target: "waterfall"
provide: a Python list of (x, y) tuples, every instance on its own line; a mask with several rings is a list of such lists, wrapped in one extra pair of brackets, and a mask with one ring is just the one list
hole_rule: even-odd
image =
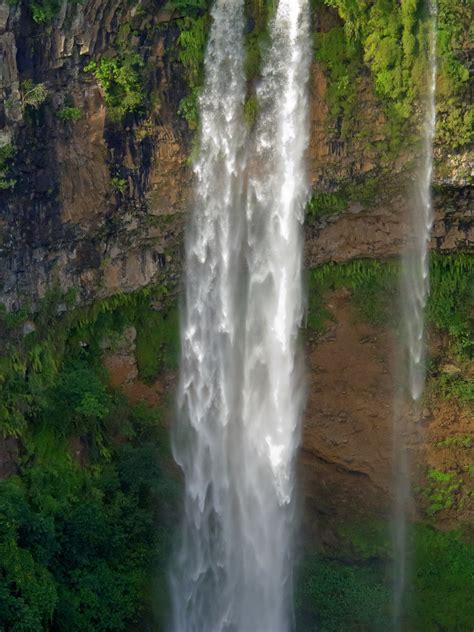
[(201, 104), (200, 155), (195, 168), (196, 202), (186, 244), (186, 288), (182, 322), (182, 356), (177, 421), (173, 433), (173, 452), (185, 478), (184, 521), (171, 574), (172, 628), (175, 632), (285, 632), (292, 627), (291, 602), (292, 580), (292, 547), (295, 519), (294, 467), (303, 397), (297, 350), (297, 337), (303, 309), (301, 274), (302, 241), (301, 232), (307, 189), (303, 157), (307, 144), (307, 84), (310, 62), (308, 0), (280, 0), (270, 24), (271, 45), (264, 58), (261, 83), (257, 91), (260, 115), (253, 137), (244, 128), (242, 116), (246, 85), (243, 63), (244, 0), (217, 0), (212, 11), (213, 20), (205, 62), (205, 83)]
[(184, 519), (180, 545), (171, 574), (173, 616), (172, 629), (177, 632), (226, 630), (232, 622), (234, 604), (238, 596), (234, 572), (239, 563), (237, 538), (241, 540), (238, 522), (239, 502), (234, 482), (244, 464), (239, 463), (241, 380), (241, 344), (243, 336), (243, 312), (241, 306), (244, 292), (241, 248), (244, 237), (245, 220), (244, 179), (246, 136), (242, 113), (246, 93), (243, 37), (244, 23), (243, 0), (217, 0), (212, 12), (212, 22), (205, 62), (205, 85), (200, 104), (201, 118), (200, 153), (195, 168), (195, 205), (186, 241), (186, 285), (181, 328), (181, 371), (178, 398), (178, 418), (173, 431), (173, 454), (184, 473), (185, 485)]
[(410, 423), (419, 418), (419, 404), (425, 388), (425, 311), (429, 290), (429, 245), (433, 220), (431, 189), (433, 166), (433, 145), (436, 122), (436, 86), (437, 64), (436, 58), (437, 22), (437, 0), (429, 0), (429, 28), (427, 94), (425, 101), (425, 115), (423, 123), (423, 143), (409, 220), (410, 242), (402, 256), (401, 293), (402, 319), (406, 360), (404, 386), (404, 390), (408, 395), (408, 403), (412, 410), (409, 419), (403, 409), (402, 396), (396, 404), (394, 438), (395, 486), (393, 545), (394, 549), (394, 629), (401, 629), (407, 581), (407, 526), (409, 505), (411, 500), (410, 467), (406, 443), (406, 439), (410, 432)]
[(261, 112), (255, 135), (249, 179), (247, 208), (248, 242), (247, 256), (249, 276), (247, 308), (243, 401), (243, 452), (246, 465), (239, 482), (241, 499), (246, 499), (242, 525), (247, 536), (242, 572), (246, 577), (246, 597), (240, 629), (277, 632), (289, 629), (292, 559), (292, 528), (295, 522), (294, 481), (294, 461), (299, 439), (299, 424), (303, 400), (297, 350), (297, 338), (303, 310), (302, 289), (302, 224), (307, 191), (304, 155), (308, 140), (307, 123), (307, 80), (311, 55), (309, 47), (309, 25), (307, 2), (299, 0), (280, 0), (270, 30), (272, 45), (264, 62), (263, 75), (257, 94)]

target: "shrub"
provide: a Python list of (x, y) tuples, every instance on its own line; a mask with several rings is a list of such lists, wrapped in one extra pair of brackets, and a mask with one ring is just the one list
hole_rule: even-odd
[(79, 120), (82, 116), (82, 111), (80, 108), (71, 106), (65, 106), (59, 110), (57, 114), (58, 119), (64, 123), (68, 123), (69, 122), (73, 123)]
[(143, 106), (144, 96), (141, 73), (145, 63), (139, 53), (121, 53), (117, 58), (110, 58), (104, 57), (97, 61), (91, 61), (84, 68), (84, 72), (91, 72), (97, 80), (101, 88), (111, 119), (119, 119), (129, 112), (135, 112)]

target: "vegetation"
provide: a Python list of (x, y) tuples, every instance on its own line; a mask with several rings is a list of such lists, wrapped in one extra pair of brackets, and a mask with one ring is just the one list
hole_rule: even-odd
[[(426, 69), (430, 33), (429, 24), (431, 19), (426, 4), (418, 0), (408, 0), (401, 3), (397, 0), (313, 0), (314, 10), (319, 11), (324, 4), (336, 10), (341, 22), (326, 30), (315, 33), (315, 54), (324, 66), (329, 76), (328, 89), (328, 102), (332, 121), (341, 119), (340, 130), (343, 137), (347, 136), (356, 101), (361, 78), (364, 74), (364, 67), (370, 70), (375, 92), (387, 113), (387, 128), (391, 150), (397, 151), (402, 141), (407, 141), (406, 132), (418, 110), (417, 105), (423, 97), (426, 84)], [(439, 0), (438, 5), (438, 51), (441, 60), (438, 79), (439, 141), (454, 149), (468, 145), (473, 119), (473, 107), (465, 107), (469, 75), (467, 58), (463, 54), (464, 42), (469, 40), (468, 26), (470, 22), (469, 0)]]
[[(355, 630), (382, 630), (391, 627), (391, 585), (386, 570), (390, 562), (389, 534), (376, 523), (372, 526), (365, 524), (344, 525), (340, 547), (344, 554), (331, 556), (314, 553), (308, 553), (302, 566), (298, 585), (296, 603), (297, 629), (308, 631), (315, 630), (329, 632), (351, 632)], [(412, 525), (410, 532), (410, 547), (413, 552), (413, 586), (405, 628), (424, 632), (430, 632), (434, 630), (466, 630), (472, 623), (473, 612), (470, 590), (474, 573), (474, 545), (471, 534), (454, 531), (449, 532), (438, 531), (424, 524)], [(366, 557), (348, 555), (349, 550), (366, 551)], [(371, 541), (375, 532), (378, 544), (376, 550)]]
[[(398, 291), (398, 264), (393, 261), (382, 262), (374, 260), (354, 260), (344, 264), (329, 263), (308, 272), (309, 295), (308, 314), (308, 327), (320, 332), (328, 316), (324, 303), (324, 296), (329, 290), (344, 287), (353, 291), (353, 302), (360, 317), (374, 323), (381, 323), (390, 321)], [(471, 327), (474, 279), (474, 258), (467, 254), (444, 255), (432, 253), (430, 267), (431, 291), (427, 308), (427, 321), (440, 330), (448, 333), (453, 353), (468, 359), (471, 351)], [(455, 378), (447, 378), (458, 390), (466, 388)], [(470, 392), (473, 387), (466, 385)], [(466, 398), (470, 397), (466, 390)]]
[(24, 106), (29, 106), (34, 109), (38, 109), (46, 100), (48, 96), (48, 91), (44, 83), (34, 83), (30, 80), (26, 80), (21, 84), (22, 100)]
[(96, 61), (89, 62), (84, 68), (84, 72), (91, 72), (97, 80), (103, 93), (109, 116), (113, 120), (120, 120), (126, 113), (135, 112), (143, 106), (144, 100), (143, 84), (141, 74), (145, 64), (143, 59), (138, 53), (130, 52), (124, 52), (113, 58), (103, 57)]
[(178, 50), (178, 59), (183, 64), (189, 89), (188, 93), (181, 101), (178, 112), (185, 118), (190, 128), (194, 130), (197, 129), (199, 117), (198, 112), (198, 102), (204, 77), (204, 58), (210, 20), (208, 15), (204, 14), (196, 17), (185, 17), (179, 21), (180, 32), (177, 40)]
[(324, 330), (329, 314), (325, 305), (325, 297), (328, 291), (344, 287), (351, 290), (353, 294), (352, 301), (359, 317), (375, 324), (381, 324), (388, 321), (393, 310), (393, 305), (397, 295), (397, 283), (398, 267), (395, 262), (381, 262), (373, 260), (354, 260), (345, 264), (329, 263), (308, 272), (308, 307), (307, 326), (318, 333)]
[(343, 632), (353, 630), (379, 630), (390, 623), (389, 605), (390, 601), (390, 588), (383, 580), (383, 568), (379, 561), (361, 565), (353, 565), (337, 560), (314, 555), (309, 557), (303, 565), (299, 589), (296, 600), (297, 618), (297, 629), (308, 631)]
[(58, 119), (64, 123), (74, 123), (78, 121), (82, 116), (82, 111), (80, 108), (72, 106), (64, 106), (58, 111), (57, 115)]
[(114, 192), (123, 195), (126, 193), (128, 186), (128, 182), (126, 179), (116, 176), (111, 178), (111, 187)]
[(450, 509), (454, 506), (456, 495), (460, 493), (460, 488), (463, 482), (455, 472), (446, 472), (436, 469), (431, 468), (427, 472), (426, 476), (427, 480), (427, 485), (421, 490), (421, 494), (426, 503), (425, 510), (428, 515), (432, 516), (440, 511)]
[[(116, 295), (86, 308), (71, 309), (74, 299), (73, 293), (62, 295), (54, 290), (49, 292), (35, 313), (30, 313), (26, 308), (15, 314), (0, 312), (2, 324), (3, 344), (0, 359), (0, 432), (5, 436), (24, 436), (31, 424), (36, 423), (39, 409), (43, 409), (48, 402), (48, 389), (61, 387), (61, 374), (65, 363), (70, 367), (67, 353), (69, 348), (73, 348), (71, 361), (78, 370), (76, 355), (86, 348), (95, 350), (90, 359), (101, 357), (101, 340), (113, 334), (118, 335), (128, 326), (134, 326), (137, 331), (137, 339), (142, 341), (144, 329), (148, 326), (148, 318), (153, 321), (155, 312), (152, 304), (155, 299), (165, 303), (165, 289), (147, 288), (133, 294)], [(156, 337), (156, 347), (165, 366), (177, 347), (178, 329), (172, 330), (170, 325), (167, 331)], [(88, 432), (93, 433), (94, 443), (101, 444), (102, 422), (107, 415), (99, 407), (94, 414), (82, 421), (89, 421)], [(78, 406), (84, 413), (87, 403), (100, 400), (95, 390), (90, 392), (86, 402)], [(34, 321), (33, 331), (25, 336), (23, 332), (23, 323)], [(74, 379), (88, 381), (89, 377), (79, 370)], [(150, 365), (145, 364), (148, 368), (147, 378), (151, 379), (157, 375), (152, 375)], [(171, 310), (164, 308), (163, 320)], [(158, 361), (155, 365), (157, 372), (162, 365)], [(70, 305), (68, 311), (64, 312), (62, 307)], [(177, 322), (170, 316), (170, 322)], [(76, 418), (75, 425), (80, 425)]]
[[(3, 356), (0, 360), (1, 433), (20, 436), (23, 446), (18, 475), (0, 483), (0, 624), (0, 628), (19, 632), (25, 630), (67, 630), (116, 631), (129, 629), (130, 625), (152, 626), (152, 582), (158, 581), (163, 592), (165, 584), (166, 557), (170, 544), (171, 524), (175, 524), (176, 485), (162, 470), (167, 460), (167, 440), (160, 424), (160, 411), (143, 405), (133, 405), (110, 387), (101, 360), (105, 340), (120, 337), (125, 327), (135, 324), (137, 331), (137, 347), (141, 347), (149, 314), (154, 323), (152, 301), (165, 299), (163, 291), (147, 289), (132, 295), (117, 296), (83, 309), (71, 309), (76, 297), (51, 291), (35, 313), (3, 314), (4, 329)], [(170, 325), (159, 346), (164, 361), (171, 356), (167, 346), (176, 344), (177, 332), (172, 333)], [(22, 324), (33, 317), (37, 328), (24, 337)], [(62, 304), (71, 306), (67, 312), (57, 310)]]
[(16, 185), (16, 180), (7, 176), (10, 168), (11, 162), (15, 154), (15, 150), (12, 144), (7, 144), (0, 147), (0, 191), (3, 190), (11, 189)]

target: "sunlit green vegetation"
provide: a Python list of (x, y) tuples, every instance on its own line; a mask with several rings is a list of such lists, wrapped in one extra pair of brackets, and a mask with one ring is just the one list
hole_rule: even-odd
[[(313, 0), (313, 9), (316, 14), (325, 5), (337, 11), (342, 23), (324, 32), (315, 32), (315, 53), (329, 74), (328, 96), (331, 118), (342, 117), (341, 134), (347, 137), (359, 82), (364, 66), (369, 67), (375, 92), (385, 109), (391, 149), (398, 150), (402, 142), (407, 142), (406, 129), (417, 113), (417, 104), (423, 97), (426, 85), (426, 65), (429, 46), (429, 16), (427, 3), (417, 0), (408, 0), (401, 3), (397, 0)], [(465, 146), (472, 134), (473, 106), (466, 106), (469, 76), (468, 61), (462, 50), (469, 39), (470, 9), (469, 0), (439, 0), (438, 5), (437, 33), (440, 64), (438, 82), (438, 140), (455, 149)]]
[(112, 119), (119, 119), (129, 112), (134, 112), (140, 109), (144, 102), (143, 83), (141, 73), (144, 66), (144, 61), (138, 53), (127, 52), (113, 58), (103, 57), (98, 60), (89, 62), (84, 68), (84, 72), (91, 72), (97, 80), (103, 92), (109, 115)]
[[(327, 318), (324, 297), (329, 290), (345, 287), (353, 292), (353, 303), (361, 317), (373, 323), (389, 322), (395, 313), (395, 304), (398, 294), (399, 265), (395, 261), (356, 260), (343, 264), (329, 263), (309, 271), (308, 276), (309, 293), (308, 325), (316, 330), (321, 330)], [(474, 258), (468, 254), (461, 253), (450, 255), (432, 253), (430, 264), (430, 293), (427, 309), (427, 321), (439, 330), (448, 332), (453, 352), (461, 357), (469, 357), (472, 343), (470, 332), (472, 315), (474, 278)]]

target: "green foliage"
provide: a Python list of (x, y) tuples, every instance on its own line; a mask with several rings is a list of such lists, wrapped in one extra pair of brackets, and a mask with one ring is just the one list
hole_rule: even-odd
[(115, 176), (111, 178), (111, 187), (113, 191), (122, 195), (126, 193), (128, 186), (128, 182), (126, 179)]
[(474, 446), (474, 436), (470, 435), (459, 435), (457, 436), (452, 436), (438, 442), (437, 441), (436, 447), (443, 448), (457, 448), (468, 449)]
[(137, 360), (140, 376), (147, 381), (155, 379), (160, 371), (177, 368), (179, 352), (179, 319), (177, 310), (172, 310), (166, 314), (144, 307), (139, 313), (136, 321), (137, 331), (136, 350)]
[(309, 632), (341, 632), (357, 630), (379, 630), (389, 625), (390, 619), (389, 603), (390, 597), (390, 590), (383, 580), (383, 567), (377, 562), (355, 565), (348, 564), (338, 560), (315, 556), (309, 556), (303, 565), (299, 588), (296, 597), (297, 628)]
[(390, 549), (390, 540), (387, 526), (383, 521), (371, 520), (364, 520), (362, 521), (342, 524), (337, 527), (337, 532), (338, 538), (341, 542), (340, 552), (341, 556), (346, 554), (352, 559), (360, 561), (367, 561), (381, 559), (388, 556)]
[(144, 67), (144, 61), (138, 53), (132, 52), (123, 52), (114, 58), (103, 57), (97, 61), (90, 61), (84, 68), (84, 72), (91, 72), (97, 80), (103, 92), (109, 115), (114, 120), (120, 120), (126, 113), (138, 111), (144, 105), (144, 97), (142, 75), (142, 71)]
[(435, 469), (429, 469), (426, 476), (427, 480), (427, 484), (421, 491), (421, 495), (425, 502), (425, 510), (428, 515), (432, 516), (440, 511), (451, 509), (455, 503), (455, 497), (459, 493), (462, 482), (454, 472), (446, 472)]
[[(376, 91), (386, 112), (390, 152), (398, 151), (402, 141), (406, 143), (408, 127), (415, 121), (418, 111), (417, 105), (424, 97), (426, 86), (431, 17), (426, 3), (419, 0), (336, 0), (315, 0), (316, 11), (320, 1), (336, 10), (343, 24), (315, 36), (316, 56), (324, 65), (329, 75), (328, 98), (331, 116), (343, 115), (342, 130), (345, 134), (349, 126), (362, 60), (370, 69)], [(438, 120), (437, 141), (452, 149), (458, 149), (468, 145), (472, 136), (474, 108), (469, 104), (468, 85), (469, 81), (468, 58), (465, 52), (472, 37), (468, 30), (473, 18), (469, 0), (439, 0), (437, 26), (439, 67), (437, 92)]]
[(26, 80), (21, 84), (22, 101), (25, 106), (29, 106), (34, 109), (38, 109), (46, 100), (48, 96), (48, 91), (44, 83), (39, 83), (35, 84), (30, 80)]
[(474, 257), (468, 254), (458, 253), (454, 255), (431, 254), (430, 279), (431, 292), (427, 307), (427, 320), (440, 330), (447, 331), (452, 342), (453, 351), (462, 357), (469, 357), (472, 349), (471, 325), (472, 321), (472, 308), (474, 304)]
[[(389, 322), (395, 311), (394, 307), (398, 294), (399, 265), (396, 261), (356, 260), (342, 264), (332, 262), (308, 271), (308, 327), (316, 331), (322, 331), (329, 315), (325, 306), (325, 296), (328, 291), (344, 287), (351, 290), (353, 294), (353, 303), (360, 318), (376, 324)], [(426, 313), (428, 324), (448, 333), (452, 351), (462, 358), (469, 358), (472, 347), (471, 327), (474, 290), (474, 259), (471, 255), (462, 253), (451, 255), (432, 253), (430, 261), (430, 282), (431, 290)], [(472, 379), (465, 379), (455, 376), (444, 376), (440, 380), (438, 388), (449, 397), (457, 397), (466, 402), (472, 401)]]
[(64, 123), (70, 123), (68, 122), (74, 123), (78, 121), (82, 116), (82, 111), (80, 108), (72, 106), (63, 106), (57, 113), (58, 119)]
[(204, 58), (207, 41), (209, 25), (209, 15), (199, 15), (195, 17), (186, 17), (178, 21), (180, 32), (177, 40), (178, 50), (178, 59), (184, 67), (189, 89), (189, 93), (181, 101), (178, 112), (186, 119), (190, 128), (195, 130), (198, 126), (198, 101), (203, 81), (204, 63)]
[(0, 147), (0, 191), (13, 188), (16, 184), (16, 180), (8, 177), (9, 165), (15, 154), (15, 150), (12, 144), (7, 144)]
[[(15, 340), (15, 327), (21, 327), (24, 317), (3, 317), (10, 325), (9, 337), (2, 348), (11, 353), (0, 360), (0, 398), (7, 415), (2, 421), (2, 432), (21, 435), (23, 443), (20, 475), (0, 483), (0, 628), (11, 630), (117, 631), (151, 625), (152, 598), (151, 583), (156, 571), (162, 587), (170, 545), (170, 525), (175, 523), (176, 483), (163, 475), (160, 463), (169, 456), (160, 423), (159, 412), (145, 405), (131, 406), (124, 397), (110, 388), (100, 360), (104, 338), (110, 339), (134, 322), (141, 336), (146, 335), (140, 319), (145, 319), (151, 299), (164, 298), (164, 290), (147, 288), (132, 295), (119, 295), (90, 306), (58, 315), (58, 305), (67, 301), (71, 306), (75, 297), (52, 290), (35, 314), (37, 329), (27, 337)], [(70, 441), (79, 439), (82, 447), (81, 466), (73, 462)], [(158, 352), (165, 362), (169, 332), (164, 331)], [(167, 596), (163, 594), (159, 602), (165, 607)], [(142, 620), (146, 610), (149, 622)]]
[(470, 377), (464, 378), (460, 375), (452, 375), (442, 374), (432, 379), (430, 384), (432, 392), (434, 395), (442, 399), (449, 400), (456, 400), (462, 403), (468, 404), (474, 401), (474, 378)]
[(349, 122), (353, 112), (354, 103), (356, 98), (357, 78), (362, 61), (362, 52), (359, 42), (349, 38), (347, 31), (344, 27), (338, 26), (325, 33), (321, 32), (314, 35), (315, 56), (325, 67), (329, 75), (327, 91), (327, 99), (331, 118), (336, 119), (341, 115), (343, 122), (341, 132), (342, 138), (350, 133)]
[(310, 329), (320, 332), (324, 329), (328, 314), (325, 304), (324, 298), (328, 291), (344, 287), (351, 290), (353, 304), (359, 317), (375, 324), (380, 324), (388, 321), (397, 293), (398, 266), (393, 262), (380, 262), (372, 260), (355, 260), (344, 264), (329, 263), (309, 271), (308, 290), (308, 311), (307, 324)]
[(200, 15), (205, 10), (209, 7), (209, 0), (171, 0), (166, 4), (167, 8), (176, 10), (182, 15), (189, 17), (195, 17)]
[(306, 218), (312, 221), (328, 215), (336, 214), (346, 209), (348, 204), (347, 198), (343, 192), (339, 191), (335, 192), (317, 192), (312, 195), (306, 207)]
[(248, 127), (251, 128), (255, 125), (258, 116), (259, 108), (258, 99), (257, 101), (256, 95), (250, 95), (246, 100), (244, 106), (244, 119)]
[(59, 453), (48, 460), (24, 466), (21, 479), (13, 478), (0, 484), (0, 567), (3, 578), (0, 590), (0, 627), (11, 630), (87, 630), (100, 632), (125, 630), (139, 622), (145, 608), (152, 609), (147, 597), (156, 560), (156, 546), (169, 546), (163, 531), (174, 511), (169, 503), (174, 503), (174, 495), (163, 494), (163, 481), (156, 444), (144, 442), (138, 446), (128, 445), (115, 450), (111, 461), (80, 468)]
[(415, 553), (413, 582), (414, 586), (411, 617), (413, 629), (422, 632), (430, 632), (437, 630), (463, 631), (471, 629), (474, 618), (474, 607), (472, 601), (472, 585), (474, 578), (474, 543), (458, 532), (442, 532), (420, 524), (412, 533), (413, 546)]
[(191, 130), (197, 130), (199, 123), (199, 99), (201, 92), (201, 87), (194, 87), (190, 93), (181, 99), (178, 109), (178, 114), (184, 118)]
[[(308, 554), (303, 565), (296, 596), (297, 629), (307, 631), (314, 630), (323, 631), (352, 632), (356, 630), (382, 630), (390, 627), (391, 609), (391, 584), (385, 569), (390, 562), (390, 546), (385, 528), (378, 520), (372, 525), (366, 521), (358, 524), (345, 524), (338, 529), (338, 535), (343, 538), (340, 546), (341, 552), (337, 559)], [(423, 632), (438, 630), (462, 631), (470, 629), (474, 616), (471, 594), (474, 575), (474, 544), (472, 533), (457, 531), (439, 531), (425, 524), (414, 524), (409, 531), (409, 547), (413, 554), (410, 596), (405, 628)], [(434, 479), (441, 479), (442, 484), (447, 484), (445, 473), (434, 471)]]

